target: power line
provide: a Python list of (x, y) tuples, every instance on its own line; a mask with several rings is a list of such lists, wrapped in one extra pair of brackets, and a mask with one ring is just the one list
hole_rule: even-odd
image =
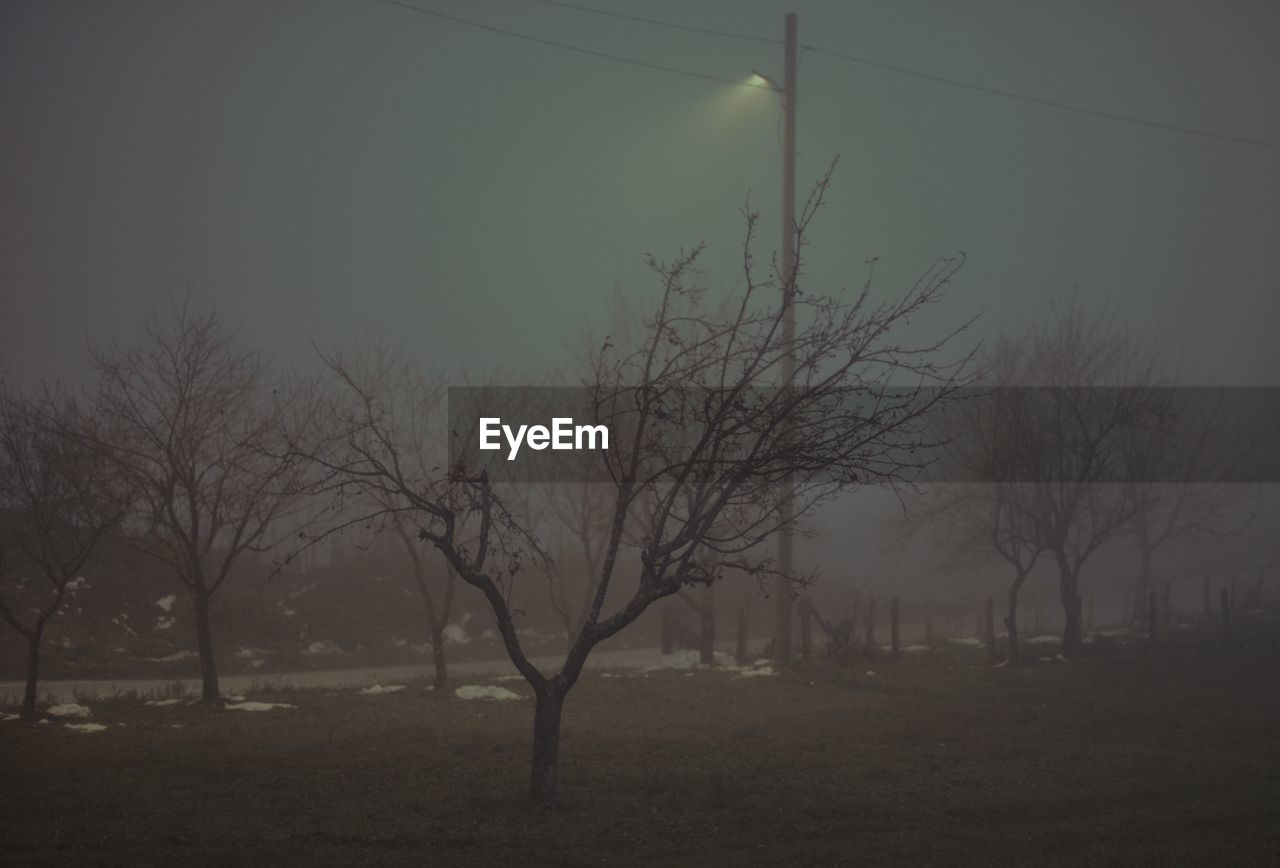
[[(847, 53), (834, 51), (808, 44), (800, 44), (801, 48), (807, 51), (902, 75), (909, 76), (959, 89), (1098, 118), (1133, 124), (1155, 129), (1222, 141), (1280, 150), (1280, 142), (1224, 134), (1187, 126), (1162, 122), (1130, 115), (1091, 108), (1000, 88), (986, 86), (886, 63)], [(780, 40), (744, 34), (687, 26), (673, 22), (601, 10), (562, 0), (536, 0), (547, 5), (560, 7), (576, 11), (690, 32), (770, 44), (782, 44)]]
[(705, 35), (712, 35), (765, 44), (783, 44), (783, 40), (753, 35), (690, 26), (656, 19), (597, 9), (561, 0), (536, 0), (547, 5), (608, 17)]
[(826, 50), (811, 45), (801, 44), (802, 49), (818, 54), (841, 59), (869, 67), (892, 72), (975, 92), (1002, 97), (1027, 103), (1095, 117), (1139, 125), (1151, 128), (1240, 144), (1244, 144), (1280, 150), (1280, 143), (1271, 141), (1217, 133), (1201, 129), (1178, 125), (1066, 103), (1012, 91), (975, 84), (872, 60), (848, 54)]
[(543, 45), (598, 58), (664, 72), (744, 87), (772, 90), (768, 84), (758, 84), (675, 67), (668, 66), (612, 54), (530, 35), (443, 13), (398, 0), (375, 0), (382, 3), (446, 21)]

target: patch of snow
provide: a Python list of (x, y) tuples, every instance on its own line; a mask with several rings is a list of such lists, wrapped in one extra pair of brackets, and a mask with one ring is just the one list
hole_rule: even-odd
[(979, 647), (984, 643), (977, 637), (950, 637), (947, 641), (956, 644), (971, 647)]
[(1026, 639), (1025, 641), (1031, 644), (1060, 644), (1060, 637), (1052, 635), (1039, 635)]
[(73, 579), (66, 584), (66, 590), (73, 591), (90, 587), (85, 577), (81, 576)]
[(1063, 654), (1057, 654), (1056, 657), (1057, 661), (1063, 663), (1068, 663), (1070, 662)]
[(609, 672), (601, 673), (600, 677), (605, 678), (616, 678), (620, 677), (615, 673)]
[(148, 706), (161, 707), (176, 705), (183, 701), (179, 698), (169, 698), (171, 699), (157, 700), (147, 700), (144, 704)]
[(504, 700), (515, 700), (522, 699), (521, 695), (501, 686), (487, 685), (466, 685), (456, 688), (455, 693), (457, 698), (465, 700), (481, 699)]
[(159, 616), (154, 629), (159, 630), (165, 630), (169, 629), (175, 624), (175, 617), (167, 617)]
[(270, 656), (271, 652), (267, 650), (259, 648), (240, 646), (235, 653), (236, 657), (242, 659), (252, 659)]
[(320, 640), (311, 642), (303, 652), (308, 655), (343, 654), (342, 650), (334, 643), (330, 640)]
[(90, 733), (103, 731), (107, 729), (106, 725), (93, 723), (85, 723), (83, 724), (64, 724), (64, 728), (79, 732)]
[(223, 694), (220, 698), (225, 702), (232, 702), (237, 703), (245, 701), (245, 696), (236, 694)]
[(0, 722), (5, 722), (20, 719), (20, 715), (16, 714), (0, 713)]
[(513, 674), (509, 675), (494, 676), (490, 680), (498, 682), (524, 681), (524, 676), (517, 674)]
[(88, 707), (74, 703), (64, 703), (51, 706), (46, 709), (46, 714), (55, 717), (88, 717), (91, 712)]
[(462, 625), (455, 623), (451, 623), (446, 626), (443, 631), (443, 635), (447, 644), (464, 644), (470, 641), (470, 637), (466, 630)]
[(931, 645), (919, 644), (912, 644), (904, 647), (903, 650), (906, 652), (913, 653), (924, 652), (932, 650)]
[(265, 712), (280, 708), (295, 708), (295, 705), (284, 703), (275, 703), (252, 701), (242, 701), (244, 702), (231, 703), (224, 706), (227, 710), (240, 710), (250, 712)]
[(392, 693), (400, 691), (405, 689), (405, 685), (384, 685), (377, 684), (361, 689), (358, 693), (369, 695)]
[(875, 671), (871, 670), (867, 670), (865, 673), (866, 676), (874, 676), (876, 675)]
[(297, 615), (296, 611), (290, 608), (281, 606), (281, 613), (288, 617), (293, 617)]
[(156, 605), (162, 609), (166, 613), (170, 612), (173, 605), (176, 601), (176, 595), (171, 595), (160, 598), (156, 601)]
[(179, 662), (194, 658), (198, 655), (189, 650), (185, 649), (163, 657), (147, 658), (143, 658), (151, 662)]
[(742, 669), (738, 671), (738, 677), (751, 677), (774, 676), (776, 673), (772, 666), (770, 661), (766, 659), (759, 659), (749, 667)]

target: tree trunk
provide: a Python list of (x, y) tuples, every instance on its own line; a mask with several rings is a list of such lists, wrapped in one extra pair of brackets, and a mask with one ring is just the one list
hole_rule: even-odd
[(20, 714), (22, 719), (26, 721), (34, 720), (36, 713), (40, 648), (42, 639), (43, 623), (37, 624), (28, 640), (28, 648), (26, 678), (23, 701)]
[(434, 669), (434, 688), (439, 691), (448, 687), (448, 674), (445, 653), (445, 646), (444, 625), (431, 621), (430, 626), (432, 650), (432, 657)]
[(530, 800), (537, 805), (547, 805), (555, 803), (558, 798), (558, 766), (561, 719), (563, 704), (567, 688), (560, 684), (558, 675), (536, 694), (530, 785)]
[(1008, 660), (1010, 665), (1016, 665), (1019, 661), (1020, 648), (1019, 644), (1017, 620), (1018, 593), (1016, 588), (1010, 592), (1007, 614), (1004, 619), (1008, 635)]
[(197, 591), (195, 595), (195, 611), (198, 651), (202, 683), (202, 701), (207, 705), (216, 704), (219, 694), (218, 676), (214, 656), (209, 616), (210, 596), (207, 592)]
[(1068, 657), (1075, 655), (1079, 650), (1083, 636), (1082, 629), (1082, 606), (1078, 591), (1078, 577), (1072, 569), (1064, 553), (1058, 551), (1055, 555), (1059, 567), (1060, 595), (1064, 613), (1064, 628), (1061, 643), (1061, 653)]
[(702, 602), (698, 609), (701, 622), (701, 631), (699, 647), (700, 663), (707, 665), (715, 664), (714, 654), (716, 638), (716, 617), (713, 586), (709, 585), (705, 589)]

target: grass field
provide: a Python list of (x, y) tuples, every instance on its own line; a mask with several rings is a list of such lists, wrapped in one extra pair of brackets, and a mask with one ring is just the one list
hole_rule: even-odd
[[(144, 704), (127, 698), (90, 702), (103, 732), (83, 735), (61, 725), (0, 724), (0, 863), (8, 865), (468, 865), (837, 864), (1280, 865), (1280, 651), (1267, 624), (1253, 645), (1226, 652), (1189, 644), (1154, 655), (1139, 644), (1094, 646), (1083, 661), (994, 669), (981, 651), (953, 648), (845, 671), (823, 668), (748, 679), (724, 671), (658, 671), (643, 677), (586, 675), (568, 699), (562, 748), (563, 807), (536, 811), (524, 802), (532, 701), (461, 701), (414, 683), (392, 695), (300, 689), (256, 697), (297, 706), (261, 713)], [(528, 695), (523, 683), (503, 684)]]

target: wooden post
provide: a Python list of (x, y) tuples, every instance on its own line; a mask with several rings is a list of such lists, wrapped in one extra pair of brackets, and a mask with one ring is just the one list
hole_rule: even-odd
[(664, 655), (672, 653), (673, 649), (673, 636), (672, 613), (669, 605), (663, 605), (661, 612), (662, 619), (661, 626), (661, 653)]
[(895, 596), (891, 599), (890, 608), (891, 630), (891, 654), (894, 659), (897, 659), (899, 655), (899, 598)]
[(1152, 647), (1156, 645), (1157, 619), (1157, 594), (1155, 590), (1150, 590), (1148, 597), (1148, 622), (1149, 640)]
[(811, 634), (811, 602), (807, 599), (800, 604), (800, 631), (801, 657), (802, 663), (806, 665), (810, 662), (812, 649)]
[(866, 655), (869, 659), (873, 659), (877, 656), (878, 648), (875, 638), (875, 617), (878, 601), (876, 597), (871, 597), (868, 603), (866, 620), (865, 651)]
[(747, 666), (747, 637), (749, 617), (749, 596), (744, 598), (743, 604), (738, 612), (735, 660), (739, 666)]
[(988, 596), (985, 600), (984, 611), (984, 641), (986, 644), (990, 655), (994, 660), (997, 654), (995, 640), (994, 601), (992, 596)]
[(1225, 648), (1231, 648), (1230, 625), (1230, 605), (1229, 592), (1227, 588), (1223, 588), (1220, 592), (1220, 600), (1222, 612), (1223, 642)]

